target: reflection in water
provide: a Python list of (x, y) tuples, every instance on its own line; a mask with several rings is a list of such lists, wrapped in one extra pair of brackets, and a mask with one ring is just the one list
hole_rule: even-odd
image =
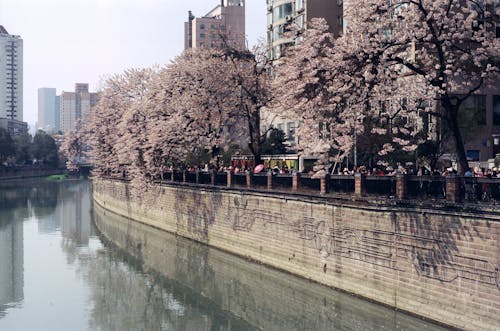
[[(111, 213), (95, 204), (94, 209), (94, 220), (102, 235), (118, 246), (127, 248), (123, 252), (125, 261), (133, 260), (148, 276), (147, 285), (151, 288), (146, 297), (142, 296), (139, 305), (154, 310), (147, 316), (152, 330), (157, 329), (166, 320), (161, 310), (154, 314), (155, 301), (161, 302), (162, 298), (173, 298), (185, 308), (182, 316), (169, 316), (168, 322), (175, 318), (174, 330), (201, 330), (205, 329), (220, 330), (248, 330), (252, 329), (275, 330), (404, 330), (440, 329), (435, 326), (384, 307), (358, 299), (353, 297), (272, 269), (246, 261), (231, 255), (208, 247), (140, 224)], [(199, 311), (207, 316), (207, 324), (189, 328), (178, 321), (189, 321), (193, 310)], [(106, 278), (108, 283), (102, 283), (104, 290), (119, 284), (113, 284), (110, 278)], [(102, 301), (110, 297), (96, 291)], [(133, 291), (133, 287), (122, 280), (122, 284)], [(113, 296), (113, 290), (106, 292)]]
[[(90, 194), (88, 182), (56, 182), (44, 180), (33, 180), (0, 182), (0, 310), (0, 317), (5, 316), (8, 308), (19, 306), (24, 299), (24, 248), (25, 244), (23, 230), (25, 221), (31, 218), (37, 218), (40, 233), (49, 233), (59, 231), (62, 223), (64, 228), (68, 228), (68, 237), (74, 238), (73, 232), (81, 238), (80, 242), (88, 243), (90, 223)], [(82, 208), (77, 208), (83, 204), (86, 204), (86, 220), (82, 223)], [(85, 193), (75, 195), (74, 192)], [(86, 229), (82, 234), (82, 226)], [(74, 224), (78, 224), (75, 230)]]
[[(0, 183), (0, 207), (0, 330), (9, 330), (240, 330), (405, 330), (438, 329), (434, 326), (388, 309), (241, 259), (214, 249), (148, 227), (110, 213), (92, 203), (90, 183), (83, 181), (49, 182), (34, 181), (29, 183), (9, 185)], [(97, 236), (92, 217), (102, 234)]]
[(22, 221), (13, 221), (9, 223), (5, 222), (0, 222), (0, 309), (0, 318), (4, 315), (7, 308), (23, 300), (24, 296), (23, 289), (24, 282), (23, 267), (23, 225)]

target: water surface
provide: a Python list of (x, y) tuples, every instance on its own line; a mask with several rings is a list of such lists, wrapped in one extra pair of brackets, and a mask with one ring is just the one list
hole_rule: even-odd
[(305, 330), (441, 330), (437, 326), (395, 311), (260, 265), (251, 263), (226, 253), (144, 226), (110, 213), (92, 204), (90, 184), (86, 181), (72, 181), (56, 182), (38, 180), (0, 184), (0, 330)]

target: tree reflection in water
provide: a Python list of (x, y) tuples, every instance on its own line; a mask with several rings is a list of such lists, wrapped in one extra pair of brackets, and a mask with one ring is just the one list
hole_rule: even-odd
[[(101, 233), (100, 237), (115, 255), (122, 247), (127, 248), (118, 255), (100, 257), (116, 269), (124, 269), (120, 261), (128, 261), (138, 273), (145, 276), (143, 280), (128, 276), (118, 276), (102, 271), (105, 265), (95, 266), (91, 269), (102, 270), (93, 275), (101, 290), (94, 293), (94, 301), (107, 305), (95, 312), (98, 317), (103, 310), (108, 310), (102, 318), (109, 323), (109, 315), (119, 306), (123, 305), (121, 314), (130, 313), (124, 317), (129, 323), (120, 326), (129, 331), (135, 322), (143, 318), (147, 330), (160, 330), (163, 324), (169, 330), (370, 330), (438, 330), (442, 328), (392, 310), (263, 266), (242, 259), (198, 243), (157, 230), (111, 213), (94, 203), (94, 220)], [(131, 300), (126, 302), (122, 295), (115, 297), (120, 289), (130, 292)]]
[[(64, 310), (82, 317), (82, 321), (74, 321), (75, 329), (106, 330), (212, 330), (217, 331), (244, 330), (405, 330), (440, 329), (433, 325), (394, 311), (265, 267), (208, 247), (152, 228), (107, 212), (97, 205), (92, 205), (90, 183), (83, 181), (73, 181), (54, 183), (39, 181), (30, 186), (26, 184), (0, 188), (0, 197), (9, 204), (8, 208), (0, 204), (0, 220), (14, 220), (19, 222), (35, 215), (44, 217), (35, 219), (38, 233), (47, 236), (29, 237), (48, 241), (60, 239), (64, 263), (53, 263), (54, 268), (65, 268), (51, 270), (45, 275), (33, 276), (54, 278), (55, 273), (71, 273), (69, 301), (73, 300), (73, 289), (87, 299), (86, 303), (78, 302)], [(93, 227), (92, 218), (100, 231), (99, 237)], [(73, 282), (73, 269), (81, 281)], [(22, 289), (23, 274), (19, 273), (20, 284), (17, 288)], [(50, 291), (58, 292), (63, 284), (56, 284), (57, 288)], [(87, 309), (84, 313), (79, 311), (83, 303)], [(17, 243), (23, 248), (22, 235)], [(9, 297), (6, 302), (20, 301)], [(37, 244), (35, 239), (31, 251)]]

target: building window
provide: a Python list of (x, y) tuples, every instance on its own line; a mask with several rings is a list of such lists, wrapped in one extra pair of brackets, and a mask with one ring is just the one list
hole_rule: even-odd
[(500, 96), (496, 95), (493, 98), (493, 125), (497, 125), (500, 126)]
[(293, 13), (293, 8), (292, 3), (287, 3), (282, 5), (281, 5), (274, 8), (273, 13), (273, 20), (275, 21), (286, 18), (288, 15), (290, 18)]
[(300, 10), (304, 8), (304, 0), (297, 0), (296, 3), (296, 9), (297, 11)]
[(287, 134), (288, 141), (294, 141), (295, 139), (295, 133), (296, 129), (295, 124), (294, 122), (291, 122), (287, 123), (287, 130), (286, 134)]
[(459, 123), (461, 123), (461, 126), (474, 125), (486, 125), (486, 97), (483, 95), (472, 95), (465, 100), (460, 106), (459, 111)]
[(201, 30), (205, 29), (205, 25), (204, 24), (200, 24), (200, 28)]
[(466, 152), (467, 160), (470, 161), (479, 161), (480, 159), (480, 151), (478, 150), (467, 150)]
[(304, 29), (304, 15), (301, 15), (296, 18), (296, 23), (298, 27), (302, 29), (303, 27)]
[(281, 46), (279, 45), (273, 48), (274, 59), (277, 59), (281, 57)]

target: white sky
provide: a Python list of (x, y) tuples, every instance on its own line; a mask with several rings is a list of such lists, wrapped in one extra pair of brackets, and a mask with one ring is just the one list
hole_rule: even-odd
[[(37, 89), (41, 87), (56, 87), (59, 94), (62, 90), (73, 91), (75, 82), (89, 83), (91, 91), (95, 91), (102, 80), (110, 75), (132, 67), (146, 67), (165, 64), (182, 52), (184, 45), (184, 23), (190, 9), (197, 18), (205, 14), (219, 3), (219, 0), (0, 0), (0, 25), (4, 26), (10, 34), (21, 36), (24, 41), (24, 102), (23, 119), (33, 126), (37, 120)], [(254, 45), (259, 38), (265, 38), (266, 24), (266, 5), (264, 0), (246, 0), (246, 28), (249, 44)]]

